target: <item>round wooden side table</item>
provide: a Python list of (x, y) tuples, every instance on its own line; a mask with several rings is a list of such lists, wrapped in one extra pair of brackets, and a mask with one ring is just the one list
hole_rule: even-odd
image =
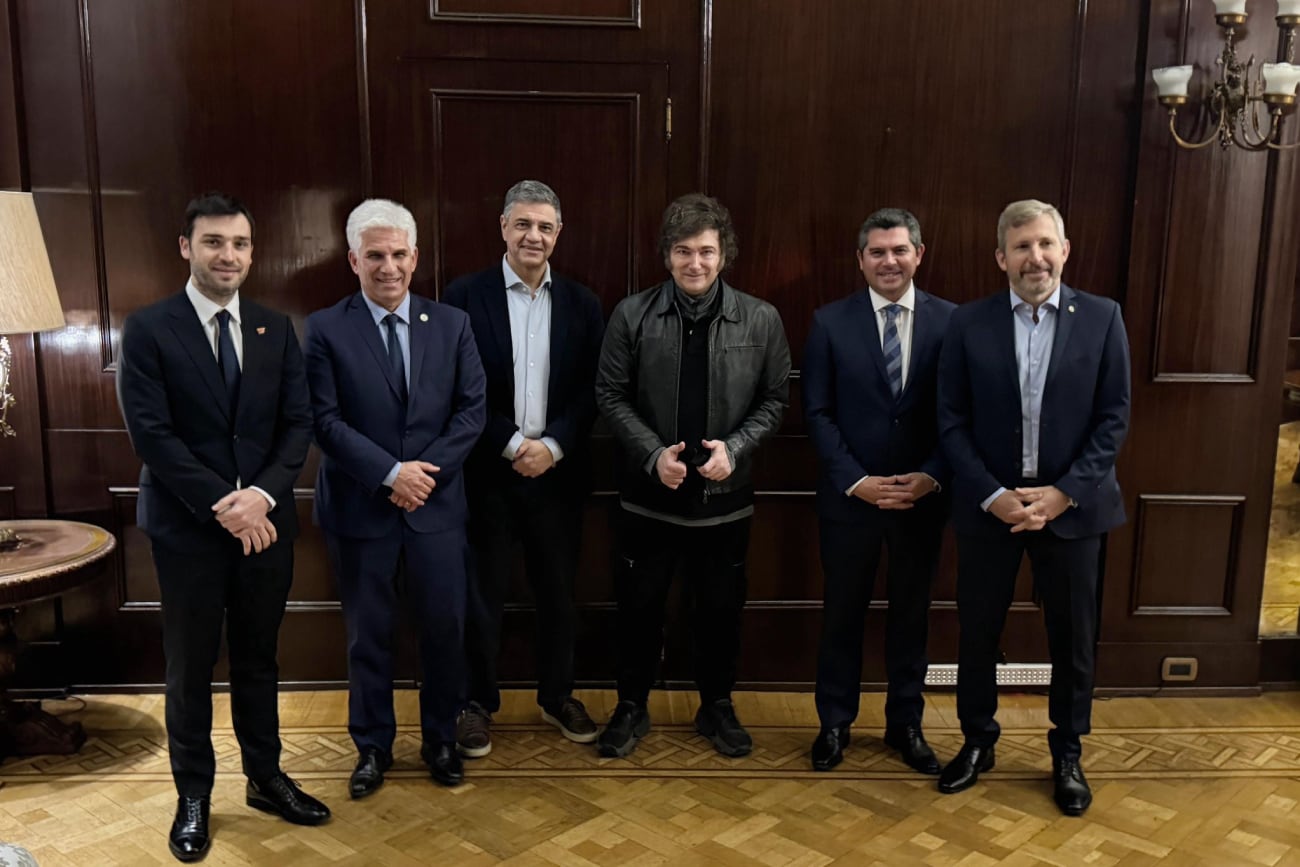
[(0, 757), (74, 753), (84, 744), (86, 736), (80, 722), (68, 724), (41, 710), (39, 702), (16, 702), (6, 699), (4, 689), (16, 669), (18, 641), (12, 624), (19, 607), (57, 596), (99, 576), (104, 558), (116, 547), (113, 534), (93, 525), (68, 520), (28, 520), (0, 521), (0, 531), (11, 530), (21, 539), (15, 548), (0, 550)]

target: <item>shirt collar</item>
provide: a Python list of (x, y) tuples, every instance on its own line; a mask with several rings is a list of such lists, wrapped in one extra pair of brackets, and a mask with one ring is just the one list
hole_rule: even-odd
[[(1039, 306), (1050, 310), (1055, 313), (1059, 309), (1059, 305), (1061, 293), (1061, 286), (1059, 282), (1054, 292)], [(1014, 311), (1022, 305), (1032, 310), (1032, 306), (1015, 293), (1014, 289), (1009, 289), (1011, 309)]]
[[(507, 258), (503, 255), (502, 263), (503, 275), (506, 288), (511, 289), (521, 288), (525, 291), (531, 292), (530, 288), (509, 265)], [(549, 262), (547, 262), (545, 272), (538, 290), (549, 289), (552, 281), (552, 277)]]
[[(370, 312), (376, 325), (380, 325), (390, 311), (373, 302), (363, 291), (362, 298)], [(409, 290), (396, 309), (392, 312), (396, 314), (401, 322), (410, 325), (410, 312), (411, 296)]]
[(915, 290), (914, 283), (909, 281), (908, 287), (897, 302), (892, 302), (868, 286), (868, 289), (874, 312), (879, 313), (883, 308), (895, 303), (910, 312), (915, 310)]
[(217, 313), (224, 309), (228, 311), (236, 324), (241, 323), (238, 290), (232, 297), (228, 303), (223, 307), (202, 294), (195, 285), (192, 278), (187, 283), (185, 289), (186, 294), (201, 322), (206, 325), (211, 322)]

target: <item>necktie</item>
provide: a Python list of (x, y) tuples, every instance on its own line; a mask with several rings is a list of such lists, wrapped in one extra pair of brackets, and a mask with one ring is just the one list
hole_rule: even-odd
[(382, 320), (386, 327), (387, 349), (390, 369), (397, 383), (400, 398), (404, 403), (407, 399), (407, 390), (404, 359), (397, 334), (397, 324), (400, 320), (396, 314), (390, 312)]
[(902, 372), (902, 358), (901, 345), (897, 327), (896, 317), (902, 308), (896, 304), (890, 304), (883, 309), (886, 315), (886, 322), (883, 338), (883, 352), (885, 359), (888, 378), (892, 394), (896, 398), (900, 395), (903, 387)]
[(223, 309), (216, 313), (218, 325), (217, 359), (226, 389), (230, 408), (233, 413), (237, 403), (241, 376), (241, 372), (230, 329), (231, 314)]

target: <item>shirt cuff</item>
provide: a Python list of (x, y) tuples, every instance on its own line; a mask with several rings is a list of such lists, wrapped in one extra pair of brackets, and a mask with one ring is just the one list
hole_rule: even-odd
[(525, 438), (521, 431), (516, 430), (508, 442), (503, 450), (502, 455), (507, 460), (513, 461), (517, 453), (519, 447)]
[(564, 453), (558, 442), (552, 437), (548, 436), (544, 436), (539, 439), (549, 449), (552, 454), (554, 463), (558, 463), (563, 458)]
[(853, 493), (857, 486), (870, 477), (869, 474), (862, 477), (856, 481), (843, 492), (847, 496), (853, 496)]
[(1008, 490), (1004, 487), (1000, 487), (983, 501), (981, 503), (981, 509), (986, 512), (987, 512), (994, 501)]
[(400, 471), (401, 466), (401, 462), (396, 462), (392, 468), (381, 483), (382, 486), (386, 486), (391, 488), (397, 477)]
[(249, 490), (255, 491), (265, 498), (269, 505), (268, 511), (275, 509), (277, 505), (276, 500), (265, 490), (257, 486), (249, 486)]
[(927, 473), (920, 471), (919, 474), (930, 480), (934, 486), (934, 492), (938, 493), (942, 492), (942, 487), (934, 477)]

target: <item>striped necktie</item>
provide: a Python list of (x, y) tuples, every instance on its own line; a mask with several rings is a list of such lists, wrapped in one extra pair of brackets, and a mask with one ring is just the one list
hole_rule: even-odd
[(897, 304), (890, 304), (883, 309), (886, 315), (886, 323), (883, 336), (883, 352), (886, 364), (886, 369), (892, 394), (896, 398), (900, 395), (903, 388), (902, 371), (902, 357), (901, 344), (897, 327), (897, 316), (902, 307)]

